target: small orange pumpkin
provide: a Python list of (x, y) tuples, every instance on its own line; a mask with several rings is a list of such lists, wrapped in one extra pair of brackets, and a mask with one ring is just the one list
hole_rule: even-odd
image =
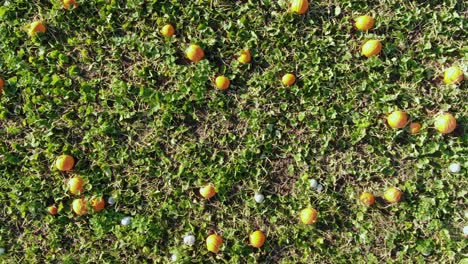
[(105, 207), (105, 201), (102, 196), (100, 197), (94, 197), (90, 200), (90, 204), (92, 207), (94, 211), (94, 212), (98, 212), (102, 211)]
[(257, 230), (257, 231), (252, 232), (249, 236), (250, 245), (253, 247), (258, 248), (262, 247), (266, 239), (266, 238), (262, 231)]
[(195, 63), (201, 60), (205, 55), (204, 51), (203, 50), (200, 46), (193, 44), (191, 44), (186, 50), (185, 52), (187, 57), (190, 61), (195, 62)]
[(408, 116), (405, 112), (401, 111), (395, 111), (393, 112), (387, 116), (387, 121), (390, 126), (391, 127), (395, 129), (397, 128), (401, 128), (405, 127), (407, 122), (408, 122)]
[(364, 192), (360, 195), (359, 199), (364, 205), (368, 206), (372, 206), (375, 202), (375, 198), (373, 194), (368, 192)]
[(385, 200), (390, 203), (396, 203), (400, 201), (402, 197), (403, 194), (402, 193), (400, 190), (394, 187), (391, 187), (385, 191), (384, 196)]
[(84, 191), (84, 180), (80, 177), (73, 177), (73, 178), (69, 180), (68, 184), (70, 193), (74, 195), (81, 195)]
[(309, 3), (308, 0), (293, 0), (291, 4), (291, 10), (296, 13), (299, 14), (305, 14), (309, 7)]
[(452, 114), (448, 113), (444, 113), (444, 114), (437, 116), (434, 123), (436, 129), (443, 134), (447, 134), (453, 132), (457, 126), (457, 122), (455, 118)]
[(208, 236), (206, 240), (206, 244), (207, 248), (210, 252), (217, 253), (218, 253), (223, 242), (222, 237), (216, 234), (211, 234), (213, 235)]
[(377, 55), (381, 52), (382, 48), (382, 45), (380, 41), (378, 40), (368, 40), (362, 47), (362, 54), (367, 57), (371, 57)]
[(87, 204), (85, 200), (80, 198), (81, 199), (75, 199), (72, 203), (72, 208), (75, 213), (80, 216), (86, 214), (87, 212)]
[(230, 81), (227, 77), (223, 76), (217, 76), (215, 80), (215, 84), (216, 88), (220, 90), (224, 90), (228, 89), (230, 85)]
[(308, 225), (313, 224), (317, 221), (317, 219), (318, 213), (316, 209), (312, 208), (306, 208), (300, 211), (300, 218), (302, 222), (303, 223)]
[(412, 135), (419, 133), (421, 128), (421, 124), (418, 122), (413, 122), (411, 123), (410, 124), (409, 128), (410, 130), (410, 134), (414, 134)]
[(209, 199), (215, 196), (216, 192), (214, 186), (211, 184), (206, 184), (206, 185), (200, 188), (200, 192), (201, 196), (205, 198), (205, 199)]

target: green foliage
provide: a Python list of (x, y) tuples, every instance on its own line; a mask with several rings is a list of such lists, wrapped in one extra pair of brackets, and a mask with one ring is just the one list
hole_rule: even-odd
[[(466, 200), (466, 168), (460, 174), (449, 174), (447, 166), (454, 161), (468, 167), (466, 130), (467, 104), (466, 81), (459, 86), (442, 84), (442, 70), (453, 64), (466, 68), (465, 2), (456, 0), (404, 1), (311, 1), (308, 13), (302, 16), (290, 14), (287, 1), (236, 1), (112, 0), (79, 1), (80, 8), (65, 11), (58, 1), (16, 1), (5, 1), (0, 8), (0, 76), (7, 81), (0, 102), (0, 247), (7, 249), (0, 262), (117, 263), (169, 262), (172, 254), (178, 255), (178, 262), (217, 263), (454, 263), (466, 261), (466, 242), (461, 229), (467, 223)], [(77, 217), (71, 211), (72, 198), (66, 191), (66, 181), (73, 175), (79, 175), (87, 181), (85, 196), (100, 195), (116, 197), (117, 203), (100, 213)], [(411, 119), (423, 123), (421, 133), (411, 136), (407, 129), (393, 130), (385, 125), (385, 114), (396, 109), (407, 110)], [(453, 134), (442, 136), (433, 129), (433, 118), (440, 110), (452, 112), (460, 123)], [(381, 39), (384, 48), (379, 56), (368, 59), (359, 54), (361, 45), (369, 38)], [(72, 173), (62, 173), (53, 168), (54, 158), (64, 153), (73, 155), (78, 161)], [(197, 43), (205, 49), (206, 58), (195, 65), (184, 58), (184, 51), (190, 43)], [(319, 222), (312, 227), (299, 224), (298, 212), (309, 205), (319, 211)], [(399, 187), (404, 193), (404, 202), (389, 206), (380, 199), (385, 189), (392, 186)], [(368, 32), (353, 30), (352, 18), (371, 13), (376, 19), (375, 27)], [(219, 254), (210, 254), (205, 247), (204, 240), (213, 231), (223, 236), (224, 244)], [(256, 229), (262, 229), (268, 237), (264, 247), (256, 251), (247, 244), (248, 234)], [(28, 38), (26, 25), (41, 18), (49, 28), (46, 34)], [(210, 201), (199, 198), (198, 187), (211, 181), (219, 193)], [(375, 207), (365, 208), (356, 201), (363, 190), (373, 192), (378, 198)], [(231, 86), (226, 92), (216, 91), (211, 82), (219, 73), (231, 78)], [(293, 71), (299, 79), (290, 89), (281, 86), (281, 75)], [(249, 48), (252, 55), (252, 64), (241, 65), (236, 60), (239, 50)], [(159, 30), (165, 23), (172, 23), (177, 31), (173, 38), (160, 37)], [(195, 234), (196, 242), (193, 247), (183, 246), (183, 235)], [(317, 179), (325, 188), (318, 193), (309, 187), (309, 179)], [(46, 207), (54, 203), (60, 206), (59, 216), (47, 215)], [(264, 203), (256, 204), (253, 198), (255, 192), (262, 192), (266, 198)], [(121, 226), (119, 220), (128, 215), (134, 217), (130, 226)]]

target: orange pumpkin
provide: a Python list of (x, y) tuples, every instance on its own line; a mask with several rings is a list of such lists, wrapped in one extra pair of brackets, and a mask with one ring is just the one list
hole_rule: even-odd
[(372, 28), (374, 24), (375, 21), (374, 20), (371, 16), (365, 15), (358, 17), (355, 22), (355, 27), (360, 30), (365, 31), (366, 31)]
[(78, 8), (78, 5), (75, 0), (63, 0), (63, 6), (65, 9), (69, 9), (73, 6), (74, 8)]
[(258, 248), (262, 247), (266, 239), (266, 238), (262, 231), (257, 230), (257, 231), (252, 232), (249, 236), (250, 245), (256, 248)]
[(70, 193), (74, 195), (81, 195), (84, 191), (84, 180), (80, 177), (75, 177), (71, 179), (70, 179), (68, 184)]
[(291, 4), (291, 10), (296, 13), (299, 14), (305, 14), (308, 9), (309, 5), (308, 0), (293, 0)]
[(282, 84), (285, 86), (291, 86), (295, 83), (296, 79), (295, 75), (290, 73), (285, 74), (282, 78)]
[(80, 198), (81, 199), (75, 199), (72, 204), (72, 208), (74, 212), (78, 215), (83, 215), (87, 213), (87, 204), (85, 200)]
[(48, 30), (42, 21), (34, 21), (34, 22), (30, 24), (30, 27), (28, 33), (31, 37), (37, 34), (38, 33), (44, 33)]
[(193, 44), (191, 44), (186, 50), (185, 52), (188, 59), (193, 62), (197, 62), (201, 60), (205, 55), (205, 54), (203, 50), (200, 46)]
[(452, 114), (448, 113), (444, 113), (444, 114), (437, 116), (434, 123), (436, 129), (443, 134), (447, 134), (453, 132), (457, 126), (457, 122), (455, 118)]
[(237, 59), (240, 63), (245, 64), (249, 63), (251, 60), (251, 55), (250, 51), (246, 49), (247, 50), (241, 50), (238, 59)]
[(56, 168), (61, 171), (68, 171), (72, 169), (74, 165), (75, 162), (73, 157), (69, 155), (62, 155), (58, 157), (55, 163)]
[(210, 252), (217, 253), (218, 253), (223, 242), (222, 237), (216, 234), (211, 234), (213, 235), (208, 236), (206, 240), (206, 244), (207, 248)]
[(93, 208), (94, 212), (98, 212), (102, 211), (105, 207), (105, 199), (104, 201), (103, 197), (94, 197), (90, 200), (90, 204)]
[(368, 40), (362, 47), (362, 54), (367, 57), (371, 57), (377, 55), (381, 52), (382, 48), (382, 45), (380, 41), (378, 40)]
[(359, 198), (362, 203), (367, 206), (370, 206), (374, 204), (375, 202), (375, 198), (373, 194), (368, 192), (363, 192), (360, 196)]
[(49, 213), (49, 214), (53, 215), (56, 215), (58, 212), (58, 208), (54, 205), (52, 205), (47, 208), (47, 209)]
[(160, 32), (161, 32), (161, 34), (165, 37), (172, 37), (174, 35), (175, 31), (174, 27), (170, 24), (167, 24), (163, 26)]
[(313, 208), (304, 208), (300, 213), (300, 218), (302, 222), (303, 223), (308, 225), (313, 224), (317, 221), (317, 217), (318, 215), (317, 210), (316, 210)]
[(421, 128), (421, 124), (418, 122), (412, 122), (409, 127), (410, 129), (410, 134), (415, 134), (419, 133)]
[(390, 126), (391, 127), (396, 129), (397, 128), (401, 128), (405, 127), (407, 122), (408, 122), (408, 116), (405, 112), (401, 111), (395, 111), (393, 112), (387, 116), (387, 121)]
[(230, 81), (227, 77), (223, 76), (218, 76), (215, 80), (215, 85), (217, 89), (222, 90), (226, 90), (230, 85)]
[(464, 74), (461, 68), (457, 66), (453, 66), (448, 68), (444, 71), (444, 83), (449, 84), (458, 84), (463, 81), (464, 77)]
[(387, 202), (392, 203), (396, 203), (400, 201), (401, 199), (403, 194), (402, 193), (400, 190), (394, 187), (387, 189), (384, 194), (384, 197)]
[(200, 188), (200, 192), (201, 196), (205, 198), (205, 199), (209, 199), (215, 196), (216, 192), (214, 186), (211, 184), (206, 184), (206, 185)]

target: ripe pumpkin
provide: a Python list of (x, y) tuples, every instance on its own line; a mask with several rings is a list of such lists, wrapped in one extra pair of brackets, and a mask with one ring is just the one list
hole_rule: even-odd
[(355, 24), (356, 28), (363, 31), (366, 31), (372, 28), (375, 22), (373, 18), (372, 17), (367, 15), (362, 15), (364, 16), (360, 16), (356, 19)]
[(70, 179), (68, 184), (70, 193), (74, 195), (79, 195), (83, 193), (84, 191), (84, 187), (83, 189), (84, 184), (84, 180), (80, 177), (75, 177), (71, 179)]
[(464, 74), (461, 68), (457, 66), (453, 66), (448, 68), (444, 71), (444, 82), (447, 84), (457, 84), (461, 82), (464, 78)]
[(360, 195), (359, 199), (364, 205), (368, 206), (372, 206), (375, 202), (375, 198), (373, 194), (368, 192), (364, 192)]
[(368, 40), (362, 47), (362, 54), (367, 57), (371, 57), (377, 55), (381, 52), (382, 46), (381, 42), (378, 40)]
[(405, 127), (407, 122), (408, 122), (408, 116), (405, 112), (401, 111), (394, 111), (387, 117), (387, 121), (390, 126), (391, 127), (395, 129), (397, 128), (401, 128)]
[(266, 239), (266, 238), (262, 231), (257, 230), (257, 231), (252, 232), (249, 236), (250, 245), (256, 248), (258, 248), (262, 247)]
[(444, 113), (444, 114), (437, 116), (434, 123), (436, 129), (440, 132), (444, 134), (446, 134), (450, 133), (454, 131), (457, 125), (457, 122), (455, 118), (452, 114), (448, 113)]
[(240, 54), (237, 60), (241, 63), (244, 64), (246, 64), (250, 62), (251, 60), (251, 55), (249, 50), (242, 50), (240, 53)]
[(46, 28), (46, 27), (42, 21), (36, 21), (32, 23), (31, 22), (30, 27), (28, 33), (31, 37), (37, 34), (38, 33), (45, 33), (47, 29)]
[(105, 207), (105, 201), (102, 196), (100, 197), (95, 197), (90, 200), (90, 204), (93, 208), (94, 212), (98, 212), (102, 211)]
[(419, 133), (421, 128), (421, 124), (418, 122), (414, 122), (410, 123), (409, 130), (410, 128), (410, 134), (415, 134)]
[(230, 85), (230, 81), (227, 77), (223, 76), (218, 76), (215, 81), (215, 86), (220, 90), (226, 90)]
[(316, 209), (312, 208), (306, 208), (300, 211), (300, 218), (302, 222), (303, 223), (308, 225), (313, 224), (317, 221), (317, 218), (318, 214)]
[(387, 189), (384, 194), (384, 198), (390, 203), (396, 203), (400, 201), (402, 197), (402, 192), (398, 189), (394, 187)]
[(81, 199), (75, 199), (72, 204), (72, 208), (74, 212), (78, 215), (83, 215), (87, 213), (87, 205), (85, 200), (80, 198)]
[(58, 157), (55, 163), (56, 168), (61, 171), (68, 171), (72, 169), (74, 165), (75, 162), (73, 157), (69, 155), (62, 155)]
[(63, 0), (63, 7), (66, 9), (70, 9), (72, 5), (74, 8), (78, 8), (78, 5), (75, 0)]
[(291, 10), (296, 13), (300, 14), (304, 14), (308, 10), (309, 4), (308, 0), (293, 0), (291, 4)]
[(216, 193), (214, 186), (212, 184), (208, 184), (200, 188), (200, 192), (201, 196), (205, 198), (205, 199), (209, 199), (213, 197)]
[(175, 31), (174, 27), (170, 24), (167, 24), (163, 26), (160, 32), (161, 32), (161, 34), (165, 37), (172, 37), (174, 35)]
[(50, 206), (47, 208), (47, 211), (50, 213), (48, 214), (55, 215), (58, 213), (58, 208), (54, 205)]
[(195, 62), (195, 63), (201, 60), (205, 55), (203, 49), (199, 46), (195, 44), (191, 44), (186, 50), (185, 52), (187, 57), (190, 61)]
[(285, 74), (282, 78), (282, 84), (285, 86), (291, 86), (295, 83), (296, 79), (295, 75), (290, 73)]
[(208, 236), (206, 240), (206, 244), (207, 248), (210, 252), (217, 253), (218, 253), (223, 242), (222, 237), (216, 234), (211, 234), (213, 235)]

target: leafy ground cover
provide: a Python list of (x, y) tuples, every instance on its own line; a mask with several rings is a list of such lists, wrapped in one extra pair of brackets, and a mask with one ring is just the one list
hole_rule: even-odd
[[(206, 1), (110, 0), (78, 1), (78, 9), (64, 10), (60, 1), (2, 1), (0, 8), (0, 77), (6, 81), (0, 101), (0, 246), (5, 249), (1, 262), (114, 263), (169, 262), (174, 254), (177, 262), (220, 263), (466, 263), (466, 242), (463, 231), (468, 215), (466, 204), (467, 110), (466, 80), (459, 85), (447, 85), (442, 82), (444, 68), (457, 64), (467, 73), (466, 3), (453, 0), (405, 1), (312, 1), (305, 15), (289, 13), (288, 1)], [(100, 212), (78, 216), (70, 210), (74, 196), (67, 191), (67, 181), (74, 176), (81, 176), (86, 182), (83, 197), (101, 196), (112, 197), (117, 201)], [(406, 111), (412, 121), (422, 122), (422, 130), (412, 136), (407, 129), (391, 129), (386, 123), (386, 114), (398, 109)], [(451, 112), (459, 124), (453, 133), (442, 135), (434, 129), (434, 118), (442, 111)], [(361, 46), (368, 39), (379, 39), (384, 47), (378, 56), (367, 58), (361, 55)], [(62, 154), (72, 155), (78, 161), (71, 172), (61, 172), (54, 168), (55, 159)], [(366, 33), (353, 27), (353, 18), (368, 13), (376, 19), (375, 26)], [(193, 42), (205, 50), (206, 58), (195, 64), (186, 59), (184, 51)], [(317, 208), (319, 218), (313, 226), (300, 224), (299, 213), (305, 207)], [(218, 254), (207, 252), (205, 238), (215, 232), (225, 240)], [(403, 201), (390, 205), (382, 199), (384, 190), (397, 186), (403, 193)], [(258, 250), (248, 244), (249, 233), (262, 229), (266, 237), (265, 245)], [(37, 20), (43, 20), (48, 32), (29, 38), (26, 26)], [(218, 193), (210, 201), (200, 197), (199, 187), (212, 182)], [(231, 86), (223, 92), (214, 88), (213, 81), (220, 74), (231, 79)], [(377, 196), (375, 206), (366, 207), (357, 200), (364, 190)], [(253, 56), (250, 64), (240, 64), (236, 59), (241, 49), (249, 49)], [(284, 87), (280, 80), (284, 73), (294, 73), (298, 79), (292, 87)], [(162, 37), (159, 31), (167, 22), (173, 24), (176, 32), (172, 38)], [(191, 233), (196, 237), (194, 246), (183, 245), (183, 237)], [(447, 168), (453, 162), (463, 165), (461, 172), (451, 174)], [(50, 215), (46, 208), (54, 203), (59, 207), (58, 215)], [(265, 195), (263, 203), (255, 203), (254, 193)], [(313, 178), (323, 187), (321, 191), (311, 188)], [(121, 218), (132, 216), (130, 225), (121, 225)]]

